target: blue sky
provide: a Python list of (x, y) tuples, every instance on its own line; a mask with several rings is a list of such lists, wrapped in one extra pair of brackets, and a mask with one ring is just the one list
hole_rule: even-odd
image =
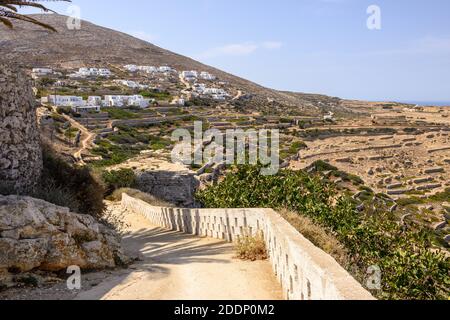
[[(164, 48), (190, 57), (269, 87), (277, 89), (326, 94), (346, 98), (374, 100), (441, 101), (450, 101), (450, 0), (229, 0), (129, 0), (125, 2), (117, 0), (73, 0), (73, 4), (81, 7), (81, 17), (86, 20), (140, 37)], [(368, 18), (367, 9), (373, 3), (381, 8), (381, 30), (368, 30), (366, 23)], [(62, 14), (66, 13), (67, 4), (49, 4)]]

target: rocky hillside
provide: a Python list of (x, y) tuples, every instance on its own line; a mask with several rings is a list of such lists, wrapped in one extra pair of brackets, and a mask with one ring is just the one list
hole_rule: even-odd
[(7, 59), (21, 63), (29, 67), (36, 66), (48, 66), (74, 68), (90, 65), (105, 65), (109, 64), (118, 65), (132, 64), (147, 65), (162, 65), (167, 64), (178, 70), (199, 70), (211, 72), (232, 85), (255, 97), (255, 103), (264, 104), (275, 102), (298, 111), (304, 111), (319, 110), (313, 103), (320, 101), (331, 108), (339, 108), (340, 100), (326, 96), (314, 95), (312, 100), (310, 95), (275, 91), (200, 63), (194, 60), (166, 50), (132, 36), (83, 21), (81, 30), (69, 30), (66, 26), (67, 17), (55, 14), (33, 15), (33, 17), (57, 28), (58, 33), (53, 33), (26, 23), (17, 22), (13, 31), (0, 24), (0, 59)]

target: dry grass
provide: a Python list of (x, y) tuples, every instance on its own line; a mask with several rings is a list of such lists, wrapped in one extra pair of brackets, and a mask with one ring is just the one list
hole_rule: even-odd
[(306, 238), (316, 246), (330, 255), (342, 266), (346, 269), (351, 263), (350, 257), (344, 246), (332, 235), (323, 228), (317, 225), (310, 219), (297, 213), (286, 210), (282, 210), (278, 213)]
[(122, 188), (114, 191), (108, 198), (108, 200), (113, 201), (121, 201), (122, 199), (122, 194), (125, 193), (130, 196), (141, 200), (148, 203), (153, 206), (160, 207), (174, 208), (176, 206), (172, 204), (158, 198), (157, 198), (150, 194), (142, 192), (138, 190), (129, 188)]
[(268, 255), (263, 235), (259, 234), (256, 236), (250, 236), (240, 237), (236, 243), (237, 258), (245, 260), (255, 261), (260, 260), (266, 260), (268, 257)]

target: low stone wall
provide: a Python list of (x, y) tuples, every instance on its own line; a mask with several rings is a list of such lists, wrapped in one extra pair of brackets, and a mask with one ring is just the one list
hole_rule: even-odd
[(286, 299), (297, 300), (370, 300), (375, 299), (330, 256), (315, 246), (305, 238), (278, 214), (270, 209), (185, 209), (153, 207), (147, 203), (124, 194), (122, 198), (122, 207), (144, 216), (153, 224), (160, 227), (200, 236), (205, 236), (229, 241), (233, 241), (243, 236), (255, 235), (261, 232), (264, 236), (274, 271), (282, 287)]

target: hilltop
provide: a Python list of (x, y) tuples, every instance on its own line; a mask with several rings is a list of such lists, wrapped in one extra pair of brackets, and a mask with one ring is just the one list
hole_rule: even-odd
[(316, 95), (276, 91), (206, 65), (184, 56), (169, 51), (121, 32), (102, 27), (83, 20), (81, 30), (69, 30), (66, 26), (67, 16), (55, 14), (37, 14), (32, 17), (55, 27), (59, 32), (53, 33), (30, 24), (16, 21), (13, 31), (0, 25), (0, 54), (4, 59), (9, 60), (22, 64), (28, 68), (42, 66), (65, 68), (76, 68), (94, 65), (124, 65), (128, 64), (149, 65), (168, 65), (178, 70), (200, 70), (212, 73), (216, 75), (230, 86), (241, 90), (250, 97), (248, 105), (253, 105), (262, 109), (270, 108), (274, 111), (282, 112), (287, 109), (304, 114), (310, 114), (314, 115), (332, 110), (341, 111), (346, 109), (341, 107), (341, 100), (323, 95)]

